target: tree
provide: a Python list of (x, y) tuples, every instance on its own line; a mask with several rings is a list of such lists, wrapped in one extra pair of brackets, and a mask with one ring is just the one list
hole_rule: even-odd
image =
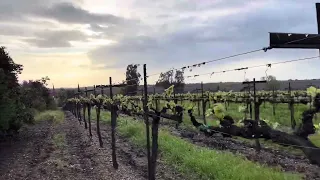
[(280, 87), (280, 83), (276, 78), (275, 76), (270, 75), (266, 77), (261, 77), (261, 80), (266, 80), (267, 82), (265, 88), (266, 86), (266, 90), (270, 91), (274, 89), (274, 90), (278, 90)]
[(53, 98), (48, 88), (46, 88), (47, 83), (50, 79), (47, 77), (42, 77), (41, 79), (33, 81), (34, 80), (24, 81), (22, 85), (21, 90), (23, 96), (21, 98), (26, 107), (34, 109), (41, 111), (48, 109), (54, 109), (55, 107), (55, 103)]
[(174, 77), (175, 81), (174, 80), (175, 89), (176, 93), (183, 93), (185, 84), (184, 81), (184, 71), (176, 70), (175, 75), (175, 79)]
[(23, 71), (23, 66), (15, 63), (6, 51), (4, 47), (0, 47), (0, 134), (4, 134), (11, 135), (15, 132), (17, 133), (23, 123), (33, 123), (35, 113), (35, 109), (42, 110), (54, 107), (55, 103), (47, 88), (45, 87), (49, 78), (47, 77), (34, 81), (25, 81), (21, 86), (18, 82), (18, 75)]
[(5, 47), (0, 47), (0, 67), (3, 71), (4, 75), (3, 73), (4, 78), (8, 83), (8, 87), (11, 88), (16, 88), (19, 86), (18, 81), (18, 74), (22, 74), (21, 73), (23, 69), (23, 66), (19, 64), (14, 63), (14, 62), (7, 52), (5, 51)]
[(124, 87), (122, 91), (123, 93), (123, 90), (126, 95), (136, 95), (137, 93), (138, 87), (140, 83), (140, 79), (141, 75), (140, 74), (137, 70), (137, 69), (139, 65), (137, 64), (131, 64), (127, 66), (126, 73), (126, 84), (129, 86)]
[(164, 73), (161, 73), (157, 82), (156, 81), (156, 86), (163, 87), (165, 89), (166, 89), (172, 85), (173, 83), (173, 70), (170, 70)]
[(74, 93), (73, 90), (68, 89), (60, 88), (58, 92), (57, 93), (56, 98), (57, 96), (57, 104), (60, 108), (61, 107), (66, 103), (67, 99), (72, 98), (74, 97)]
[(178, 93), (182, 93), (184, 90), (185, 83), (184, 82), (184, 71), (178, 70), (177, 69), (174, 73), (174, 70), (170, 70), (164, 73), (161, 73), (157, 82), (156, 81), (156, 86), (161, 87), (162, 87), (165, 89), (166, 89), (172, 85), (176, 86), (175, 87), (175, 92)]
[(15, 64), (14, 62), (7, 52), (6, 52), (4, 47), (0, 47), (0, 131), (4, 131), (6, 132), (11, 129), (17, 131), (21, 126), (22, 119), (19, 117), (27, 117), (23, 115), (23, 106), (20, 101), (19, 97), (20, 97), (19, 85), (17, 76), (22, 72), (23, 66), (19, 64)]

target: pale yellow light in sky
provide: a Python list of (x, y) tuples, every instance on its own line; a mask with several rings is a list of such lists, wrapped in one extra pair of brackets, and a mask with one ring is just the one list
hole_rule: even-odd
[[(32, 80), (39, 79), (42, 77), (48, 76), (51, 80), (48, 84), (53, 84), (57, 87), (77, 87), (78, 82), (82, 86), (91, 86), (97, 84), (107, 84), (109, 76), (116, 74), (116, 70), (91, 69), (92, 65), (90, 61), (85, 53), (71, 54), (66, 53), (64, 54), (25, 54), (21, 55), (13, 56), (15, 62), (24, 65), (24, 69), (21, 75), (19, 75), (19, 81), (28, 80)], [(117, 77), (113, 77), (115, 82), (125, 77), (119, 76)]]

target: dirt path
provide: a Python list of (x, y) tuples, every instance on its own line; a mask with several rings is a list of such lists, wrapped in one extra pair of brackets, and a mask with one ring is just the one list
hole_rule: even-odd
[[(138, 147), (134, 145), (127, 139), (116, 133), (117, 159), (121, 159), (122, 163), (130, 165), (135, 170), (140, 173), (143, 177), (147, 179), (147, 154), (145, 149)], [(161, 160), (161, 154), (160, 152), (157, 162), (157, 169), (156, 180), (165, 180), (186, 179), (183, 175), (175, 171), (174, 168), (167, 165)], [(111, 125), (101, 124), (100, 123), (100, 127), (103, 141), (105, 146), (109, 148), (111, 153)], [(92, 131), (93, 137), (97, 137), (96, 132), (96, 123), (92, 123)], [(97, 138), (94, 138), (94, 140), (98, 147), (98, 142)]]
[(0, 179), (8, 180), (19, 179), (39, 179), (43, 180), (48, 179), (78, 180), (111, 179), (115, 179), (120, 180), (125, 179), (129, 180), (132, 179), (136, 180), (145, 179), (144, 172), (127, 163), (129, 161), (127, 156), (119, 156), (118, 160), (119, 166), (119, 170), (114, 170), (112, 165), (110, 148), (99, 148), (96, 138), (90, 139), (82, 126), (80, 126), (70, 113), (66, 113), (66, 119), (62, 124), (55, 126), (50, 122), (44, 121), (33, 126), (29, 126), (22, 129), (19, 137), (10, 141), (0, 142)]

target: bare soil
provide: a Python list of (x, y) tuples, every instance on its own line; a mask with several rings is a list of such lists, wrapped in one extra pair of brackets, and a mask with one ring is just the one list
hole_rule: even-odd
[[(106, 180), (116, 179), (119, 180), (134, 180), (147, 179), (147, 161), (145, 153), (143, 150), (135, 147), (122, 137), (117, 136), (117, 151), (119, 167), (116, 171), (112, 166), (111, 151), (111, 134), (110, 127), (106, 125), (102, 125), (102, 135), (104, 143), (104, 148), (99, 148), (95, 126), (93, 123), (93, 138), (91, 139), (87, 130), (85, 130), (83, 124), (81, 126), (70, 112), (66, 112), (66, 117), (64, 122), (58, 125), (53, 125), (53, 123), (48, 121), (43, 121), (31, 126), (26, 126), (22, 128), (18, 136), (14, 138), (4, 140), (0, 142), (0, 179), (6, 180), (27, 179), (39, 179), (43, 180), (47, 179), (80, 180), (95, 180), (93, 179)], [(180, 175), (175, 173), (160, 162), (158, 175), (157, 179), (179, 179)], [(61, 140), (55, 140), (59, 135)]]

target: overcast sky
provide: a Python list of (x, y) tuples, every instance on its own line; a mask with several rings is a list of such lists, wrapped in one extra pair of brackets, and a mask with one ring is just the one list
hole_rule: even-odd
[[(20, 76), (20, 80), (37, 79), (48, 75), (56, 87), (76, 87), (78, 82), (83, 86), (108, 83), (108, 77), (112, 76), (114, 82), (123, 80), (125, 71), (127, 65), (133, 63), (147, 64), (147, 74), (154, 74), (176, 67), (180, 67), (269, 46), (268, 32), (317, 33), (316, 10), (314, 0), (223, 0), (119, 0), (115, 1), (107, 0), (0, 0), (0, 45), (5, 46), (16, 63), (24, 64), (24, 71)], [(306, 61), (274, 66), (269, 69), (265, 67), (243, 71), (203, 76), (186, 79), (186, 82), (209, 82), (242, 81), (246, 78), (259, 78), (266, 75), (275, 75), (279, 79), (301, 79), (320, 78), (320, 59)], [(212, 63), (186, 71), (185, 76), (224, 70), (314, 56), (319, 54), (318, 50), (288, 49), (273, 49), (266, 52), (262, 51), (239, 57)], [(148, 79), (148, 83), (154, 83), (159, 76), (153, 76)]]

